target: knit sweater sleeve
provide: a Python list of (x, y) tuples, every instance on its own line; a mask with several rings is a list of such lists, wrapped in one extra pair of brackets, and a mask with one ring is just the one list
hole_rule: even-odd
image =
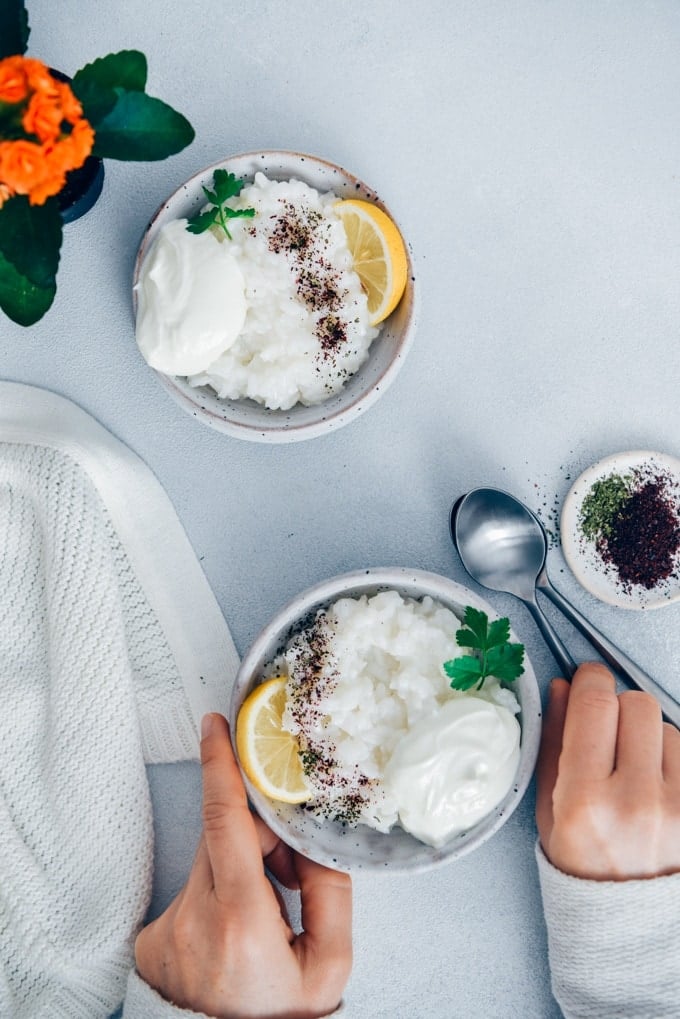
[[(123, 1011), (123, 1019), (214, 1019), (203, 1013), (198, 1013), (175, 1006), (162, 997), (141, 978), (134, 968), (129, 974), (126, 996)], [(333, 1019), (341, 1019), (346, 1013), (342, 1004), (332, 1013)]]
[(553, 867), (538, 844), (536, 851), (548, 935), (550, 964), (553, 992), (567, 1019), (678, 1019), (680, 1008), (680, 874), (652, 879), (615, 882), (583, 880), (568, 875)]

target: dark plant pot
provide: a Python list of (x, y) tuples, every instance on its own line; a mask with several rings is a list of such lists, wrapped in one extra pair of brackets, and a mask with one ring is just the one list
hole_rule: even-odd
[(65, 186), (57, 196), (63, 223), (68, 223), (78, 219), (89, 211), (96, 202), (102, 191), (104, 179), (104, 164), (102, 159), (90, 156), (86, 160), (82, 167), (71, 171), (67, 174)]
[[(104, 177), (104, 164), (101, 158), (90, 156), (81, 167), (66, 174), (66, 185), (57, 196), (63, 223), (69, 223), (85, 215), (94, 205), (102, 192)], [(69, 76), (51, 67), (49, 72), (60, 81), (70, 84), (72, 80)]]

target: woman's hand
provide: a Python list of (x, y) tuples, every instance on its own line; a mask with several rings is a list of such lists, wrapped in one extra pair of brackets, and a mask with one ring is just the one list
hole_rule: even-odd
[[(231, 748), (227, 721), (219, 714), (205, 716), (201, 749), (203, 772), (203, 833), (187, 883), (164, 914), (140, 932), (136, 944), (137, 972), (166, 999), (180, 1006), (223, 1019), (284, 1017), (288, 1019), (311, 1019), (332, 1012), (338, 1005), (351, 969), (351, 884), (348, 876), (328, 869), (292, 852), (249, 810), (244, 786)], [(264, 872), (264, 864), (288, 888), (300, 888), (304, 933), (295, 935), (274, 889)]]
[(562, 679), (553, 680), (549, 706), (544, 725), (538, 772), (537, 819), (541, 843), (547, 857), (558, 869), (578, 877), (599, 880), (647, 878), (680, 871), (680, 731), (663, 721), (659, 705), (650, 694), (631, 691), (616, 695), (614, 677), (605, 667), (595, 664), (580, 665), (570, 685)]

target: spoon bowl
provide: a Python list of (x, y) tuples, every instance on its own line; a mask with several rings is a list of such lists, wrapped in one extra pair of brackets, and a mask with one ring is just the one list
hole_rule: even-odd
[(509, 494), (499, 490), (485, 488), (475, 490), (456, 502), (451, 515), (451, 534), (466, 569), (481, 585), (493, 590), (511, 593), (521, 598), (532, 597), (537, 578), (544, 566), (547, 550), (547, 542), (540, 522), (526, 507)]

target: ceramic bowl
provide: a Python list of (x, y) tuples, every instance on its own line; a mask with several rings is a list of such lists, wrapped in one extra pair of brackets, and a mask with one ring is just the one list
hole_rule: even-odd
[[(422, 871), (461, 857), (479, 847), (505, 823), (522, 799), (535, 767), (541, 728), (541, 701), (531, 662), (525, 661), (525, 672), (513, 686), (521, 706), (520, 720), (522, 735), (519, 767), (511, 790), (498, 807), (466, 832), (454, 837), (443, 847), (436, 849), (421, 842), (397, 826), (385, 835), (362, 825), (351, 828), (336, 822), (326, 822), (321, 826), (300, 806), (275, 802), (258, 792), (244, 775), (250, 800), (271, 829), (297, 851), (327, 866), (346, 871), (363, 870), (397, 872)], [(337, 576), (302, 593), (283, 608), (261, 632), (243, 659), (232, 693), (230, 708), (233, 736), (238, 712), (247, 694), (262, 680), (265, 667), (284, 649), (293, 634), (303, 627), (317, 611), (344, 596), (357, 597), (395, 588), (402, 596), (418, 599), (428, 595), (445, 605), (461, 618), (466, 604), (481, 609), (494, 619), (498, 615), (489, 604), (464, 587), (446, 578), (422, 571), (399, 568), (361, 570)]]
[(674, 505), (676, 515), (680, 518), (680, 460), (665, 453), (638, 450), (618, 453), (607, 457), (595, 463), (578, 477), (565, 498), (560, 521), (561, 543), (566, 562), (582, 586), (601, 601), (626, 609), (655, 609), (680, 600), (680, 555), (675, 557), (675, 567), (671, 576), (650, 589), (637, 585), (625, 585), (621, 583), (616, 570), (604, 562), (593, 542), (586, 539), (581, 530), (581, 518), (583, 503), (594, 484), (613, 474), (624, 476), (636, 470), (652, 475), (657, 472), (666, 478), (668, 493)]
[[(350, 422), (370, 407), (390, 385), (400, 369), (415, 333), (416, 291), (412, 261), (407, 246), (408, 272), (405, 292), (397, 308), (382, 325), (380, 333), (371, 345), (368, 358), (356, 374), (349, 379), (341, 391), (322, 403), (308, 408), (300, 404), (286, 411), (269, 409), (249, 399), (223, 400), (208, 386), (195, 388), (184, 378), (156, 373), (160, 382), (171, 396), (187, 413), (216, 430), (247, 440), (280, 443), (307, 439), (322, 435)], [(333, 190), (340, 198), (359, 198), (375, 203), (394, 220), (394, 216), (379, 198), (375, 190), (338, 165), (313, 156), (283, 151), (259, 151), (231, 156), (201, 171), (187, 181), (164, 202), (148, 225), (139, 248), (134, 271), (134, 284), (136, 284), (144, 257), (160, 228), (169, 221), (193, 215), (206, 201), (201, 187), (211, 185), (214, 170), (222, 168), (250, 182), (258, 170), (275, 180), (299, 179), (321, 191)], [(136, 311), (136, 298), (133, 284), (133, 304)]]

